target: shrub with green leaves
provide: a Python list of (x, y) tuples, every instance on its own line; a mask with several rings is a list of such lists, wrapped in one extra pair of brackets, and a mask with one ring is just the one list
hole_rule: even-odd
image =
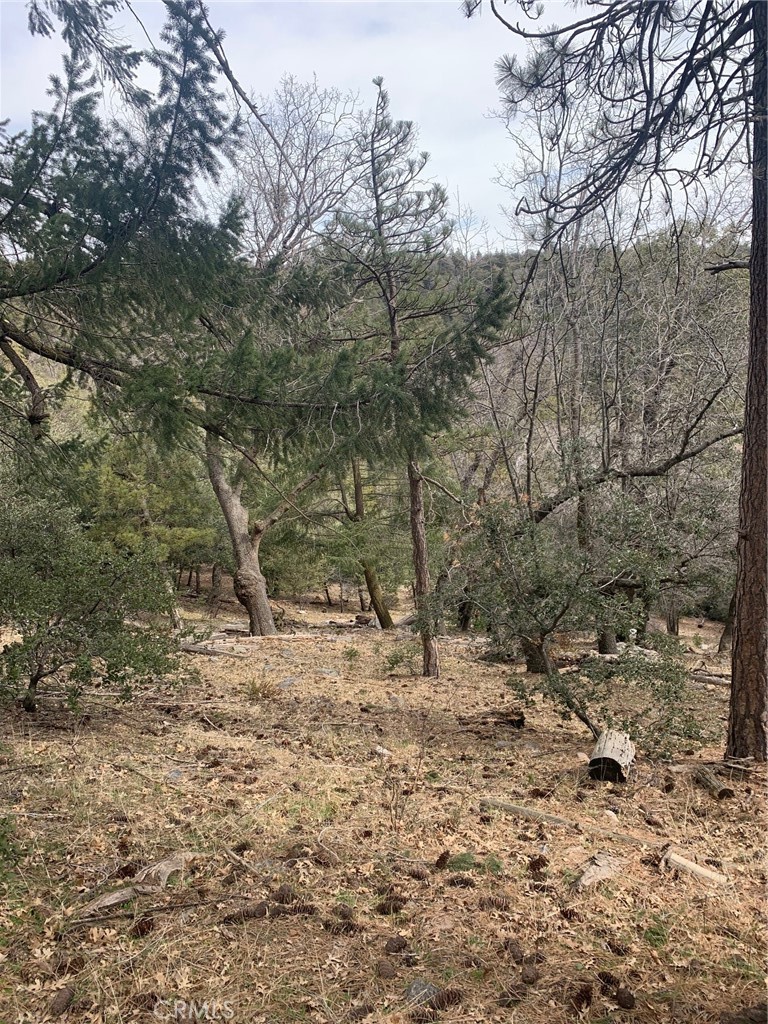
[[(670, 636), (654, 635), (651, 639), (660, 641), (658, 651), (627, 647), (615, 661), (595, 656), (581, 663), (577, 672), (539, 677), (535, 687), (556, 705), (565, 719), (577, 717), (597, 736), (604, 728), (620, 728), (641, 743), (646, 755), (667, 757), (679, 742), (702, 738), (701, 729), (694, 716), (686, 707), (687, 672), (678, 646)], [(521, 697), (528, 697), (527, 683), (517, 675), (509, 681)]]
[(77, 519), (72, 510), (49, 501), (14, 496), (0, 508), (0, 624), (11, 634), (0, 651), (0, 688), (11, 695), (25, 689), (24, 708), (35, 711), (38, 683), (55, 675), (65, 680), (70, 696), (74, 699), (85, 684), (97, 679), (118, 687), (126, 697), (134, 685), (165, 675), (175, 668), (174, 643), (170, 629), (159, 616), (169, 611), (170, 601), (166, 578), (150, 548), (117, 550), (106, 542), (94, 540)]

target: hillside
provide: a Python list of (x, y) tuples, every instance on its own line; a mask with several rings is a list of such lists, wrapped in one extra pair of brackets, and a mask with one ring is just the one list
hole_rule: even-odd
[[(35, 717), (13, 712), (4, 719), (0, 789), (9, 813), (2, 837), (2, 1020), (94, 1022), (194, 1018), (195, 1007), (207, 1002), (209, 1018), (276, 1024), (298, 1021), (547, 1021), (719, 1022), (761, 998), (761, 957), (764, 947), (764, 792), (751, 773), (724, 779), (734, 795), (718, 801), (692, 781), (693, 768), (721, 758), (727, 690), (713, 685), (691, 691), (697, 719), (711, 731), (712, 744), (654, 763), (641, 750), (628, 785), (590, 781), (586, 769), (592, 738), (577, 722), (564, 722), (541, 700), (521, 710), (507, 684), (510, 667), (482, 662), (482, 640), (453, 638), (442, 642), (443, 678), (437, 683), (412, 674), (413, 637), (314, 623), (341, 615), (290, 606), (294, 634), (216, 642), (231, 655), (193, 657), (199, 680), (144, 693), (127, 706), (95, 690), (75, 715), (49, 696)], [(662, 870), (658, 862), (665, 845), (727, 879), (723, 883)], [(576, 883), (588, 860), (601, 852), (614, 860), (614, 877), (582, 889)], [(482, 800), (502, 801), (573, 822), (572, 827), (485, 807)], [(717, 634), (712, 627), (697, 644), (705, 660)]]

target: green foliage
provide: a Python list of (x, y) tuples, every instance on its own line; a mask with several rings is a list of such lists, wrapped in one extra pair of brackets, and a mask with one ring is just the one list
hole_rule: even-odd
[(399, 668), (404, 667), (408, 675), (414, 675), (418, 673), (419, 669), (419, 661), (421, 650), (419, 646), (416, 642), (411, 641), (404, 643), (399, 643), (397, 647), (388, 654), (385, 660), (384, 665), (385, 671), (389, 673), (395, 673)]
[(199, 460), (180, 450), (170, 457), (147, 442), (140, 445), (132, 440), (121, 440), (100, 447), (81, 467), (71, 490), (92, 538), (109, 542), (118, 548), (134, 550), (148, 544), (162, 562), (181, 567), (213, 563), (228, 566), (231, 560), (231, 552), (221, 515)]
[(353, 646), (345, 648), (342, 652), (342, 656), (351, 669), (356, 664), (360, 657), (360, 652), (358, 648)]
[(447, 869), (458, 872), (472, 871), (479, 867), (479, 863), (475, 855), (469, 851), (452, 856), (448, 861), (446, 865)]
[(18, 861), (21, 855), (21, 851), (14, 839), (15, 831), (13, 821), (7, 817), (0, 817), (0, 880), (8, 868), (14, 866)]
[(23, 685), (28, 687), (27, 707), (32, 710), (39, 681), (64, 672), (69, 693), (75, 698), (83, 686), (97, 679), (116, 685), (127, 698), (134, 686), (171, 672), (176, 666), (170, 633), (156, 618), (169, 610), (168, 584), (151, 548), (121, 550), (91, 537), (68, 508), (45, 501), (13, 496), (0, 509), (0, 623), (14, 634), (0, 652), (0, 684), (6, 691), (17, 692)]
[[(580, 665), (578, 673), (556, 674), (541, 678), (538, 688), (554, 702), (566, 719), (575, 716), (586, 722), (599, 723), (599, 728), (618, 728), (627, 732), (642, 745), (644, 751), (648, 756), (668, 757), (681, 742), (701, 738), (701, 731), (692, 713), (686, 708), (687, 686), (687, 672), (677, 644), (672, 637), (652, 636), (664, 653), (628, 646), (615, 661), (591, 656)], [(514, 685), (520, 686), (520, 677), (513, 677)]]
[(669, 940), (670, 931), (669, 924), (669, 916), (665, 914), (653, 915), (652, 922), (644, 931), (643, 937), (647, 943), (655, 949), (661, 949), (665, 947)]

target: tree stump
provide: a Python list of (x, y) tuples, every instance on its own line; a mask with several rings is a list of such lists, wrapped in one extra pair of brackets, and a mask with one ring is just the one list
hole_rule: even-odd
[(591, 778), (603, 781), (620, 782), (626, 782), (630, 767), (635, 757), (635, 748), (628, 734), (614, 730), (607, 730), (600, 734), (589, 762), (589, 773)]

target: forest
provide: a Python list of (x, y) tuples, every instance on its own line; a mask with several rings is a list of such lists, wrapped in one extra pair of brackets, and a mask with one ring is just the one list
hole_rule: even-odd
[(360, 96), (287, 74), (271, 94), (252, 93), (230, 57), (215, 3), (165, 0), (162, 36), (139, 47), (120, 27), (139, 18), (129, 0), (27, 0), (29, 34), (62, 40), (61, 66), (47, 69), (49, 105), (22, 125), (0, 124), (0, 1023), (181, 1020), (294, 1021), (756, 1024), (765, 1020), (765, 763), (768, 759), (768, 5), (758, 0), (590, 0), (568, 9), (569, 24), (554, 28), (531, 0), (472, 0), (442, 16), (494, 19), (502, 49), (522, 39), (527, 55), (499, 59), (497, 131), (507, 134), (511, 163), (500, 173), (515, 241), (496, 245), (439, 183), (402, 98), (376, 76)]

